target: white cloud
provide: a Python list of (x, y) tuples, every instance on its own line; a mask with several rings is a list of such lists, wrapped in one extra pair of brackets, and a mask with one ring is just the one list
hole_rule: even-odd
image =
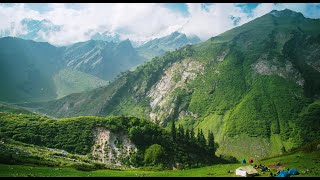
[(264, 4), (259, 4), (254, 10), (254, 15), (255, 17), (259, 17), (273, 10), (280, 10), (289, 9), (294, 11), (303, 13), (304, 16), (308, 18), (320, 18), (320, 3), (276, 3), (278, 4), (270, 3), (262, 3)]
[(128, 38), (135, 40), (147, 40), (158, 35), (171, 33), (167, 31), (173, 31), (171, 27), (182, 23), (185, 19), (176, 12), (157, 4), (101, 4), (95, 3), (93, 4), (86, 4), (82, 5), (82, 8), (74, 9), (69, 9), (62, 4), (51, 4), (51, 11), (42, 16), (46, 18), (58, 25), (63, 25), (62, 31), (53, 34), (49, 37), (48, 41), (55, 44), (68, 44), (74, 42), (84, 41), (90, 39), (90, 35), (91, 35), (97, 32), (109, 31), (121, 34), (123, 39)]
[(198, 35), (202, 39), (207, 39), (211, 37), (219, 34), (236, 26), (231, 18), (231, 16), (242, 18), (238, 24), (242, 24), (249, 21), (248, 15), (239, 7), (235, 4), (227, 3), (228, 4), (217, 3), (219, 4), (214, 4), (207, 6), (206, 10), (201, 7), (201, 4), (188, 4), (188, 8), (190, 15), (188, 22), (181, 31), (187, 34), (194, 34)]
[(0, 6), (0, 31), (3, 32), (6, 30), (10, 30), (10, 35), (14, 36), (18, 34), (24, 34), (25, 32), (25, 28), (20, 22), (23, 18), (27, 18), (38, 19), (40, 14), (36, 11), (26, 9), (24, 4), (17, 4), (13, 6)]
[[(314, 3), (304, 4), (297, 4), (293, 3), (285, 4), (279, 4), (268, 3), (260, 4), (254, 9), (250, 15), (246, 13), (238, 3), (220, 3), (203, 6), (195, 3), (187, 4), (189, 15), (186, 16), (179, 12), (169, 9), (162, 4), (142, 4), (144, 3), (134, 4), (130, 3), (126, 4), (117, 3), (113, 4), (92, 3), (78, 4), (72, 6), (64, 4), (53, 3), (48, 5), (49, 11), (40, 12), (33, 10), (22, 4), (16, 4), (8, 6), (0, 5), (0, 31), (3, 32), (9, 29), (12, 36), (25, 33), (25, 29), (19, 22), (24, 18), (30, 18), (39, 20), (44, 19), (48, 19), (54, 24), (62, 26), (61, 31), (48, 33), (40, 32), (43, 39), (45, 39), (49, 42), (56, 45), (63, 45), (88, 40), (93, 33), (108, 31), (119, 33), (122, 39), (128, 38), (135, 41), (145, 41), (152, 38), (164, 36), (178, 30), (189, 35), (196, 34), (203, 40), (210, 38), (226, 31), (236, 26), (241, 25), (251, 20), (261, 16), (269, 12), (274, 9), (281, 10), (286, 8), (303, 13), (307, 17), (316, 18), (320, 18), (319, 4)], [(240, 21), (235, 25), (231, 17), (240, 17)]]

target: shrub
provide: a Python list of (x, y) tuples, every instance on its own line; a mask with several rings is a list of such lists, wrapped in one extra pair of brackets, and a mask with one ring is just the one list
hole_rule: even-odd
[(96, 167), (94, 165), (82, 163), (76, 163), (72, 165), (72, 167), (80, 171), (92, 171), (96, 170)]
[(144, 160), (145, 164), (150, 165), (156, 165), (162, 163), (165, 155), (164, 149), (161, 145), (157, 144), (152, 144), (148, 149), (147, 148), (144, 156)]
[(104, 163), (96, 162), (91, 163), (94, 165), (95, 169), (106, 169), (107, 168), (105, 164)]

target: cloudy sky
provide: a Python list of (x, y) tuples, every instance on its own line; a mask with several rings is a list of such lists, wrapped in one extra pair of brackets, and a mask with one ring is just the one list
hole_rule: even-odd
[(21, 23), (21, 19), (28, 18), (39, 20), (46, 19), (61, 27), (59, 31), (39, 34), (44, 39), (50, 43), (57, 45), (66, 45), (77, 42), (89, 40), (92, 35), (97, 32), (108, 32), (120, 34), (122, 39), (130, 38), (130, 40), (143, 42), (154, 38), (164, 36), (176, 31), (191, 35), (195, 34), (204, 40), (224, 32), (232, 28), (243, 24), (267, 13), (273, 10), (282, 10), (286, 8), (303, 13), (305, 17), (312, 18), (320, 18), (320, 3), (290, 3), (286, 4), (280, 3), (225, 3), (190, 3), (158, 3), (154, 4), (150, 3), (142, 3), (132, 4), (118, 3), (114, 4), (108, 3), (68, 3), (64, 4), (56, 3), (0, 3), (0, 32), (10, 31), (10, 36), (16, 36), (20, 34), (26, 33), (26, 29)]

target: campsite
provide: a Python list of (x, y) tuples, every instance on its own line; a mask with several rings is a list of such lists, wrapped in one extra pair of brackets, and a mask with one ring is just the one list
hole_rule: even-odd
[[(96, 177), (100, 176), (125, 177), (186, 177), (190, 176), (195, 177), (242, 177), (235, 174), (236, 169), (242, 166), (253, 165), (248, 163), (245, 165), (240, 162), (233, 164), (220, 164), (206, 167), (183, 170), (176, 170), (156, 171), (142, 170), (138, 169), (134, 170), (101, 170), (87, 172), (83, 171), (79, 171), (73, 168), (54, 168), (37, 166), (17, 165), (0, 165), (0, 177), (8, 176), (6, 177), (29, 176), (34, 177), (38, 176), (43, 177), (53, 177), (51, 176), (60, 177), (64, 176), (75, 177)], [(276, 173), (278, 167), (282, 169), (293, 168), (297, 169), (300, 174), (291, 176), (292, 177), (318, 177), (320, 174), (320, 151), (308, 152), (298, 151), (280, 156), (255, 162), (254, 164), (263, 164), (270, 168), (271, 173)], [(261, 173), (259, 169), (257, 177), (269, 177), (269, 172), (265, 173)], [(232, 173), (228, 173), (230, 169)]]

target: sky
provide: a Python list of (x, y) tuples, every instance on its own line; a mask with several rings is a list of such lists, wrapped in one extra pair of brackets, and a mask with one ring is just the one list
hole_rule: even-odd
[(135, 3), (51, 3), (0, 3), (0, 33), (5, 31), (10, 32), (10, 36), (16, 36), (27, 33), (26, 27), (21, 24), (21, 19), (28, 18), (38, 20), (48, 19), (53, 24), (61, 27), (59, 31), (45, 32), (47, 33), (39, 32), (39, 35), (48, 42), (55, 45), (67, 45), (78, 42), (89, 40), (92, 35), (98, 32), (101, 33), (107, 31), (112, 34), (116, 33), (120, 34), (121, 39), (128, 39), (138, 42), (144, 42), (156, 38), (168, 35), (173, 32), (178, 31), (190, 35), (197, 35), (202, 41), (248, 22), (265, 14), (273, 10), (277, 10), (290, 9), (302, 13), (306, 17), (316, 19), (320, 18), (320, 3)]

